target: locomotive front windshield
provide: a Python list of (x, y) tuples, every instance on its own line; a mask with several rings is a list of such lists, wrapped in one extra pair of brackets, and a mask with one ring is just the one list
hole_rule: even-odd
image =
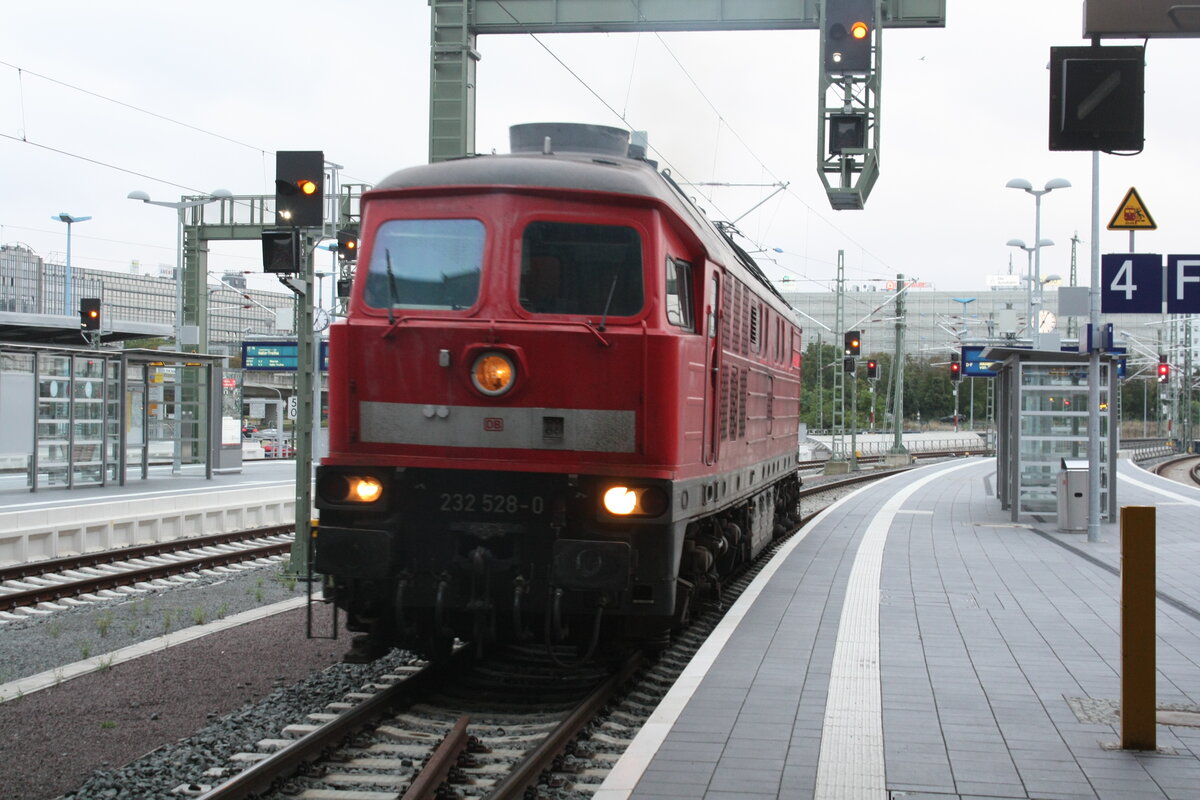
[(476, 219), (444, 219), (422, 220), (387, 220), (375, 234), (364, 299), (371, 307), (384, 308), (458, 310), (468, 308), (478, 300), (485, 233), (484, 225)]
[(521, 261), (520, 301), (523, 308), (533, 313), (582, 314), (598, 316), (629, 316), (638, 313), (644, 305), (641, 237), (633, 228), (622, 226), (538, 221), (529, 224), (523, 233)]

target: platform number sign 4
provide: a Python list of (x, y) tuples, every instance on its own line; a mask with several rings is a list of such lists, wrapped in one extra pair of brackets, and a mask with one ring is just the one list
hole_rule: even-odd
[(1173, 314), (1200, 314), (1200, 255), (1167, 255), (1164, 269), (1163, 257), (1158, 254), (1103, 254), (1101, 261), (1101, 313), (1162, 313), (1164, 299), (1166, 305), (1165, 312)]
[(1101, 261), (1101, 312), (1106, 313), (1160, 313), (1162, 300), (1162, 256), (1158, 254), (1104, 254)]

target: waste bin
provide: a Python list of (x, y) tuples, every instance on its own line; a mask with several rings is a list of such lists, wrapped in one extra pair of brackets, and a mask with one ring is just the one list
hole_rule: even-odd
[(1058, 528), (1063, 531), (1085, 531), (1087, 527), (1088, 505), (1088, 461), (1084, 459), (1070, 459), (1062, 458), (1057, 483), (1057, 504)]

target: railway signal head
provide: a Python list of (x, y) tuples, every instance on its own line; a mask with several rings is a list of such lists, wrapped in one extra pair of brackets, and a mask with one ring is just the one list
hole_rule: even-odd
[(857, 330), (847, 331), (844, 335), (845, 355), (850, 356), (856, 356), (860, 355), (861, 349), (861, 332)]
[(1170, 378), (1170, 366), (1165, 355), (1160, 355), (1157, 374), (1159, 383), (1168, 383)]
[(278, 151), (276, 170), (276, 224), (298, 227), (320, 227), (324, 220), (324, 164), (323, 151)]
[(871, 71), (872, 61), (872, 35), (876, 26), (876, 0), (825, 0), (825, 19), (822, 34), (822, 47), (825, 71), (832, 74), (867, 73)]
[(856, 359), (852, 357), (848, 356), (843, 358), (843, 368), (844, 372), (852, 376), (855, 375)]
[(874, 380), (878, 378), (879, 375), (878, 362), (874, 360), (867, 360), (867, 375), (868, 379)]
[(355, 261), (357, 258), (358, 238), (355, 234), (345, 231), (338, 231), (337, 236), (337, 251), (339, 259), (345, 261)]
[(80, 298), (79, 305), (80, 326), (81, 330), (94, 331), (100, 330), (101, 324), (101, 300), (98, 298)]
[(961, 364), (957, 361), (952, 361), (950, 365), (950, 376), (952, 382), (958, 382), (961, 378)]

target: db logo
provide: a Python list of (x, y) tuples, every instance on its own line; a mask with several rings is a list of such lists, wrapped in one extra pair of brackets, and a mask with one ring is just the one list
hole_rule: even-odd
[(504, 420), (501, 418), (488, 417), (483, 419), (483, 429), (488, 432), (500, 432), (504, 430)]

